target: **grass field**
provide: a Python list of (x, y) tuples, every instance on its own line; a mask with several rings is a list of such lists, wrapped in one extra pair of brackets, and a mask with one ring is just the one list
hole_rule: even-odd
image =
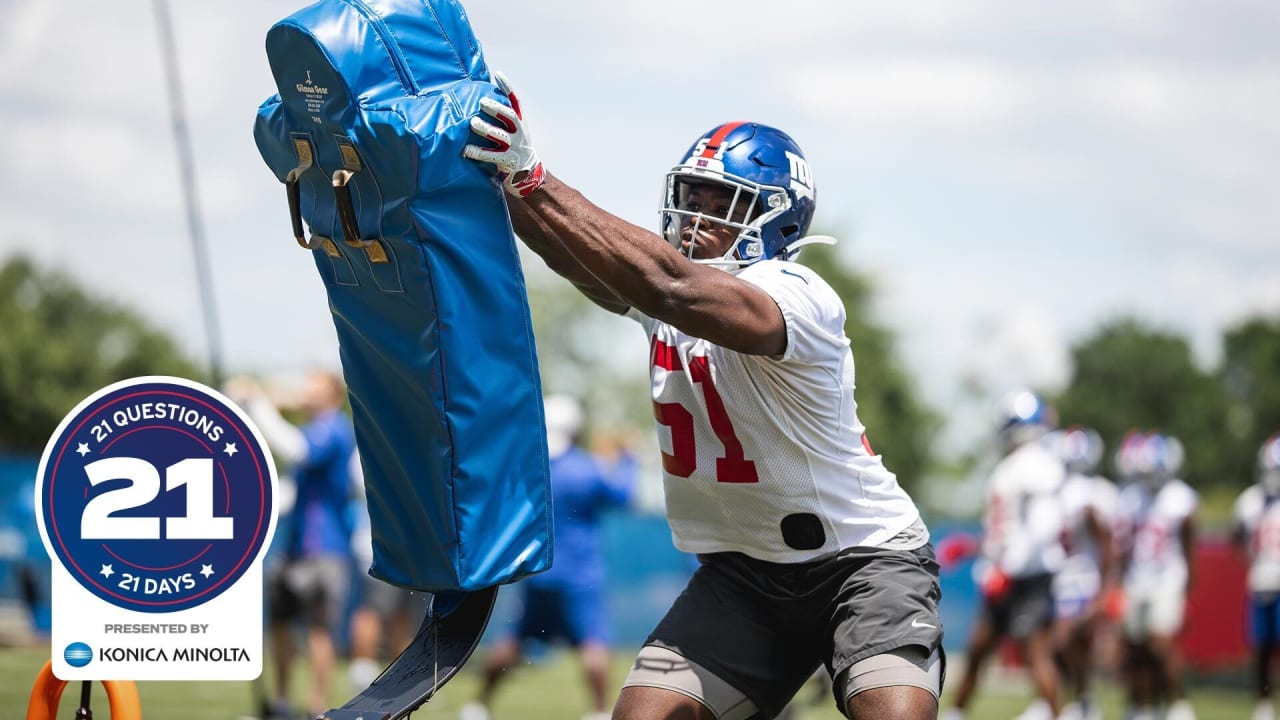
[[(546, 661), (520, 668), (500, 691), (494, 710), (494, 720), (577, 720), (587, 708), (586, 692), (573, 658), (562, 653), (549, 656)], [(250, 683), (194, 682), (149, 682), (138, 684), (147, 720), (234, 720), (251, 709), (254, 702)], [(32, 679), (47, 656), (47, 648), (28, 649), (0, 649), (0, 720), (23, 718)], [(1026, 705), (1030, 694), (1025, 684), (1017, 680), (992, 678), (983, 685), (969, 717), (984, 720), (1002, 720), (1015, 717)], [(1249, 696), (1241, 690), (1199, 687), (1192, 688), (1192, 700), (1200, 720), (1226, 720), (1249, 717), (1253, 705)], [(458, 709), (475, 695), (478, 677), (466, 670), (415, 716), (418, 720), (456, 718)], [(839, 720), (842, 716), (836, 711), (829, 695), (823, 693), (817, 706), (799, 706), (795, 720)], [(1115, 687), (1105, 686), (1101, 697), (1106, 718), (1121, 718), (1121, 699)], [(347, 697), (344, 665), (329, 696), (335, 706)], [(72, 685), (63, 701), (61, 720), (74, 718), (77, 693)], [(613, 668), (615, 685), (625, 676), (631, 657), (629, 653), (617, 655)], [(106, 720), (106, 701), (100, 690), (95, 693), (96, 719)], [(806, 688), (799, 697), (802, 704), (818, 697), (814, 688)], [(300, 671), (295, 682), (297, 688), (304, 687)]]

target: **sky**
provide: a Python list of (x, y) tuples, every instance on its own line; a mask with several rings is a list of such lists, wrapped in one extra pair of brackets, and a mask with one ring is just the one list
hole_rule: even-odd
[[(1280, 314), (1280, 122), (1280, 4), (1263, 0), (1090, 0), (1068, 3), (926, 0), (899, 2), (713, 0), (628, 2), (472, 0), (464, 3), (491, 65), (512, 77), (546, 167), (605, 208), (641, 226), (655, 227), (663, 174), (701, 133), (727, 120), (752, 119), (785, 129), (804, 148), (819, 187), (815, 230), (838, 236), (846, 259), (876, 280), (877, 317), (898, 334), (902, 358), (956, 438), (979, 417), (962, 412), (966, 377), (996, 390), (1027, 384), (1053, 390), (1070, 378), (1069, 345), (1113, 317), (1133, 314), (1188, 337), (1205, 365), (1216, 361), (1221, 330), (1254, 313)], [(140, 310), (200, 358), (206, 350), (151, 2), (0, 1), (0, 258), (22, 252)], [(256, 107), (275, 91), (262, 44), (269, 25), (304, 5), (276, 0), (173, 1), (172, 7), (227, 366), (236, 371), (280, 372), (307, 365), (336, 366), (336, 342), (315, 269), (291, 239), (283, 189), (262, 163), (250, 135)], [(643, 374), (643, 339), (620, 345)]]

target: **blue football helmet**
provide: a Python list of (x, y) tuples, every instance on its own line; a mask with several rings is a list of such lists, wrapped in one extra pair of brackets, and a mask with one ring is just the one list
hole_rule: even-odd
[(1280, 472), (1280, 433), (1273, 435), (1265, 442), (1260, 450), (1258, 457), (1258, 468), (1260, 472)]
[(1157, 486), (1177, 476), (1184, 464), (1185, 452), (1183, 445), (1176, 437), (1159, 432), (1141, 432), (1131, 431), (1125, 438), (1117, 452), (1116, 463), (1118, 472), (1127, 477), (1144, 481)]
[[(681, 162), (667, 173), (661, 219), (661, 233), (677, 250), (681, 249), (681, 229), (690, 223), (720, 223), (738, 229), (738, 237), (721, 258), (693, 259), (701, 263), (741, 268), (767, 258), (792, 259), (802, 246), (814, 243), (832, 244), (834, 240), (825, 236), (805, 237), (814, 213), (816, 190), (809, 166), (797, 144), (785, 133), (769, 126), (747, 122), (730, 122), (718, 126), (701, 136), (682, 157)], [(684, 210), (684, 200), (690, 186), (696, 184), (714, 184), (726, 187), (734, 192), (728, 213), (723, 217), (705, 212)], [(691, 245), (686, 253), (692, 259), (693, 249)]]
[(1053, 408), (1037, 394), (1027, 390), (1018, 390), (1009, 393), (1003, 397), (1000, 403), (998, 413), (1000, 439), (1007, 451), (1028, 442), (1040, 439), (1056, 425), (1056, 414)]
[(1083, 474), (1094, 474), (1104, 454), (1104, 443), (1098, 432), (1090, 428), (1072, 426), (1063, 431), (1057, 445), (1060, 456), (1067, 469), (1071, 472)]
[(1259, 481), (1270, 496), (1280, 495), (1280, 432), (1269, 438), (1262, 446), (1258, 455), (1257, 466)]

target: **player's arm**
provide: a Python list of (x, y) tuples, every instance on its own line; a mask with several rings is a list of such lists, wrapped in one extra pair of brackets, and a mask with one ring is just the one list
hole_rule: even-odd
[(546, 224), (522, 203), (513, 198), (508, 204), (510, 218), (517, 234), (528, 247), (541, 257), (550, 269), (563, 277), (592, 302), (605, 309), (617, 314), (624, 314), (631, 307), (619, 298), (581, 265), (567, 250)]
[(1235, 551), (1244, 557), (1248, 557), (1249, 525), (1247, 519), (1246, 502), (1250, 494), (1248, 490), (1238, 497), (1233, 507), (1231, 524), (1229, 534), (1230, 541)]
[(275, 457), (288, 466), (296, 466), (308, 459), (308, 441), (303, 431), (292, 424), (281, 415), (278, 409), (256, 382), (246, 377), (236, 377), (227, 382), (225, 393), (246, 411), (258, 427)]
[(471, 159), (491, 163), (507, 174), (504, 185), (513, 197), (511, 204), (524, 204), (512, 214), (529, 212), (543, 232), (560, 241), (568, 255), (623, 303), (653, 318), (668, 323), (693, 336), (739, 352), (776, 356), (786, 350), (786, 327), (780, 308), (764, 290), (717, 269), (692, 262), (655, 234), (627, 222), (594, 205), (579, 192), (545, 172), (523, 126), (518, 103), (504, 78), (497, 76), (499, 86), (511, 101), (511, 108), (490, 99), (482, 100), (482, 108), (498, 125), (479, 116), (472, 119), (472, 130), (494, 143), (494, 147), (467, 146), (464, 154)]
[(1099, 571), (1104, 583), (1108, 582), (1113, 576), (1115, 561), (1113, 542), (1113, 535), (1109, 526), (1100, 516), (1099, 512), (1092, 507), (1087, 507), (1084, 516), (1086, 527), (1097, 545), (1099, 557)]
[(693, 336), (739, 352), (766, 355), (781, 355), (786, 349), (785, 324), (779, 307), (765, 291), (718, 269), (693, 263), (656, 234), (631, 224), (599, 208), (574, 189), (549, 174), (541, 190), (519, 201), (549, 225), (562, 241), (566, 250), (620, 299), (650, 317), (668, 323)]

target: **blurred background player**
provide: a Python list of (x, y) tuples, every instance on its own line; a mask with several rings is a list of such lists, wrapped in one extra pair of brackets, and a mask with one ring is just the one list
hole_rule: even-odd
[(1185, 460), (1183, 446), (1176, 438), (1163, 434), (1130, 432), (1121, 443), (1116, 456), (1116, 470), (1127, 480), (1118, 495), (1116, 528), (1124, 573), (1125, 608), (1123, 618), (1125, 665), (1130, 720), (1156, 720), (1161, 703), (1169, 703), (1164, 720), (1193, 720), (1194, 713), (1184, 694), (1181, 657), (1175, 641), (1183, 626), (1186, 599), (1192, 580), (1192, 557), (1198, 494), (1176, 476)]
[(967, 663), (951, 709), (945, 717), (951, 720), (964, 718), (985, 660), (1003, 637), (1015, 640), (1028, 664), (1036, 693), (1042, 701), (1022, 715), (1028, 718), (1045, 713), (1054, 718), (1059, 710), (1059, 680), (1052, 656), (1053, 574), (1061, 567), (1065, 555), (1060, 539), (1063, 523), (1058, 495), (1066, 476), (1061, 460), (1040, 442), (1054, 423), (1053, 409), (1034, 393), (1020, 390), (1005, 397), (999, 409), (1003, 423), (998, 433), (1003, 457), (995, 467), (988, 484), (979, 563), (974, 568), (982, 590), (984, 606), (971, 634), (966, 653)]
[(353, 692), (361, 691), (370, 685), (387, 663), (379, 660), (384, 657), (388, 662), (406, 648), (430, 606), (431, 595), (398, 587), (372, 577), (366, 572), (374, 560), (368, 510), (364, 492), (364, 479), (358, 452), (353, 454), (351, 464), (352, 490), (356, 499), (351, 510), (353, 531), (351, 548), (360, 584), (357, 605), (350, 618), (351, 663), (347, 669)]
[(623, 453), (608, 471), (582, 446), (583, 411), (575, 399), (557, 394), (544, 399), (554, 519), (555, 558), (551, 569), (520, 582), (522, 609), (516, 624), (516, 634), (497, 640), (486, 659), (479, 699), (461, 708), (460, 720), (487, 720), (493, 694), (507, 672), (521, 660), (524, 641), (551, 642), (562, 638), (575, 648), (581, 660), (589, 690), (592, 710), (587, 720), (607, 720), (610, 625), (605, 594), (606, 574), (599, 527), (604, 511), (625, 505), (629, 501), (634, 478), (634, 466), (629, 454)]
[(1257, 695), (1257, 702), (1252, 718), (1256, 720), (1274, 720), (1270, 671), (1272, 655), (1280, 641), (1280, 501), (1280, 432), (1268, 439), (1259, 451), (1257, 465), (1257, 482), (1245, 490), (1236, 500), (1233, 512), (1233, 541), (1249, 560), (1247, 583), (1252, 613), (1253, 638), (1255, 645), (1254, 668), (1254, 685)]
[(1104, 452), (1103, 442), (1096, 430), (1073, 426), (1053, 436), (1050, 445), (1062, 459), (1067, 475), (1059, 495), (1062, 503), (1064, 524), (1062, 537), (1066, 559), (1053, 580), (1055, 619), (1054, 638), (1058, 661), (1066, 687), (1075, 694), (1075, 700), (1065, 706), (1060, 717), (1075, 720), (1101, 719), (1101, 710), (1090, 694), (1093, 642), (1108, 599), (1114, 596), (1112, 528), (1118, 493), (1114, 483), (1096, 473)]
[(269, 571), (267, 587), (275, 692), (271, 710), (275, 717), (291, 717), (289, 678), (294, 652), (293, 624), (303, 622), (307, 630), (307, 654), (312, 674), (306, 705), (313, 716), (328, 707), (327, 695), (336, 656), (332, 633), (341, 623), (349, 594), (351, 529), (347, 508), (351, 487), (351, 461), (356, 446), (352, 422), (342, 411), (345, 401), (345, 385), (336, 374), (315, 370), (306, 376), (298, 407), (307, 419), (300, 429), (288, 422), (256, 383), (243, 377), (228, 382), (227, 395), (245, 409), (263, 434), (278, 464), (294, 478), (295, 498), (286, 533), (272, 542), (283, 558)]

